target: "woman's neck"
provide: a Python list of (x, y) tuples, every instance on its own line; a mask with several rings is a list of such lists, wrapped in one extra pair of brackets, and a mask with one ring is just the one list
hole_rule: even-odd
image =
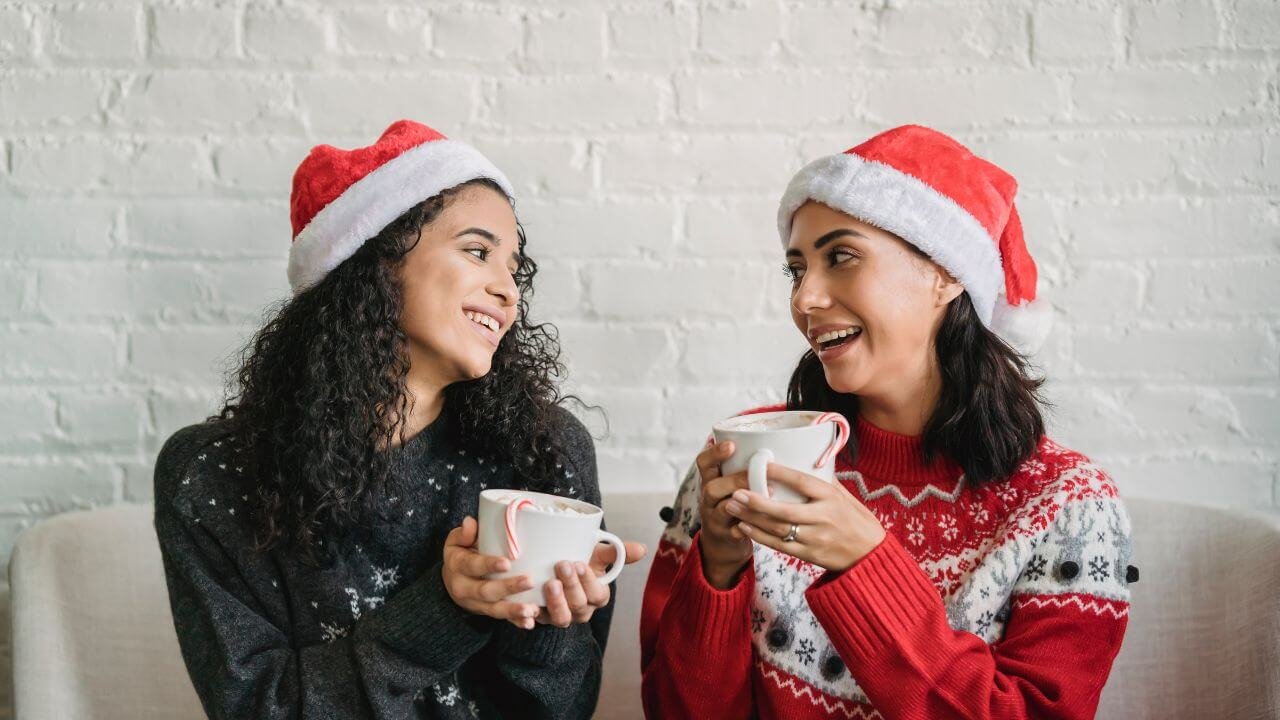
[(411, 369), (405, 381), (407, 414), (404, 420), (402, 437), (407, 439), (415, 436), (438, 418), (443, 409), (444, 401), (444, 385), (421, 373), (416, 373)]
[(883, 392), (859, 393), (859, 413), (866, 421), (879, 428), (890, 432), (908, 436), (918, 436), (922, 434), (937, 405), (941, 390), (941, 374), (934, 364), (930, 363), (914, 378), (900, 378), (889, 384), (890, 388)]

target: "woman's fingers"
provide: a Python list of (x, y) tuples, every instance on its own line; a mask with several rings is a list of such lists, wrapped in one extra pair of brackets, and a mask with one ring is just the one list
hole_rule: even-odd
[(534, 588), (532, 581), (525, 574), (513, 577), (490, 580), (467, 578), (461, 578), (458, 583), (460, 595), (465, 599), (480, 603), (492, 603), (501, 601), (514, 594)]
[(647, 549), (643, 543), (632, 541), (624, 541), (624, 546), (626, 551), (625, 556), (625, 564), (631, 564), (639, 561), (645, 556)]
[(499, 600), (504, 599), (510, 596), (534, 588), (534, 583), (525, 575), (518, 576), (495, 580), (486, 581), (485, 585), (495, 588), (489, 592), (499, 595), (492, 600)]
[(780, 537), (785, 536), (789, 531), (792, 521), (783, 520), (764, 512), (760, 512), (743, 505), (733, 498), (726, 502), (726, 512), (739, 520), (767, 533)]
[[(608, 544), (600, 543), (594, 548), (589, 563), (592, 570), (597, 574), (602, 575), (617, 561), (615, 548)], [(625, 563), (630, 564), (637, 562), (645, 556), (647, 549), (644, 544), (632, 541), (623, 541), (626, 552)]]
[(487, 614), (499, 619), (504, 619), (523, 629), (533, 629), (535, 620), (540, 610), (536, 605), (525, 603), (517, 603), (506, 601), (500, 601), (491, 605)]
[(546, 603), (547, 618), (549, 623), (558, 627), (568, 627), (572, 622), (572, 613), (565, 598), (561, 582), (557, 579), (552, 579), (544, 585), (544, 596)]
[(464, 518), (462, 524), (450, 531), (445, 540), (445, 547), (471, 547), (476, 542), (477, 526), (475, 519), (470, 516)]
[(571, 612), (575, 616), (588, 605), (587, 596), (574, 563), (567, 561), (562, 561), (556, 564), (556, 574), (561, 583), (562, 592), (566, 603)]
[(758, 543), (787, 554), (799, 557), (796, 552), (800, 548), (794, 543), (784, 543), (780, 537), (744, 522), (738, 525), (744, 535)]
[(588, 567), (580, 563), (576, 567), (583, 588), (586, 594), (587, 603), (594, 608), (604, 607), (609, 601), (611, 592), (609, 586), (601, 581), (599, 576)]
[(820, 499), (829, 496), (834, 490), (832, 483), (826, 482), (813, 476), (786, 466), (774, 463), (768, 463), (766, 475), (769, 481), (777, 483), (795, 491), (803, 496), (813, 499)]
[(734, 446), (732, 442), (726, 441), (709, 446), (697, 455), (695, 462), (698, 468), (703, 484), (720, 476), (720, 464), (733, 454)]
[[(740, 507), (787, 524), (813, 524), (821, 521), (821, 513), (813, 503), (789, 503), (766, 497), (748, 490), (736, 490), (729, 501)], [(726, 507), (726, 511), (736, 516), (742, 517)]]
[(703, 502), (710, 507), (714, 507), (738, 489), (744, 489), (749, 488), (747, 471), (735, 473), (719, 477), (709, 482), (704, 483), (702, 488)]
[(457, 556), (458, 572), (473, 578), (483, 578), (494, 573), (504, 572), (510, 569), (510, 562), (505, 557), (484, 555), (468, 549)]

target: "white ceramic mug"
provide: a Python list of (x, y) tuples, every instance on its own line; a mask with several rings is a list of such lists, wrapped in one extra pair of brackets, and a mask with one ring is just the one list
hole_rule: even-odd
[[(545, 606), (543, 586), (556, 577), (555, 566), (560, 561), (589, 562), (597, 544), (604, 541), (614, 547), (617, 557), (611, 568), (600, 580), (604, 583), (613, 582), (625, 566), (625, 548), (621, 539), (600, 529), (604, 510), (590, 503), (554, 495), (517, 490), (491, 489), (480, 492), (478, 513), (478, 551), (483, 554), (508, 557), (511, 561), (510, 571), (488, 575), (492, 579), (526, 575), (535, 584), (532, 589), (511, 595), (508, 600)], [(512, 539), (508, 536), (507, 513), (509, 504), (527, 499), (534, 505), (521, 507), (513, 516)], [(539, 505), (546, 507), (561, 506), (578, 512), (559, 514), (538, 509)]]
[(808, 474), (830, 483), (835, 479), (835, 456), (848, 441), (849, 425), (840, 414), (815, 411), (778, 411), (739, 416), (720, 421), (713, 426), (713, 436), (716, 442), (732, 441), (735, 446), (734, 454), (721, 464), (721, 473), (727, 475), (747, 469), (750, 490), (783, 502), (800, 503), (807, 502), (808, 498), (782, 485), (768, 485), (766, 477), (767, 464), (773, 462)]

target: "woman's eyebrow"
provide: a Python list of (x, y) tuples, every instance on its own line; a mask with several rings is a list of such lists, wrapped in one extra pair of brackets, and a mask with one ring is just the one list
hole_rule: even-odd
[[(865, 235), (852, 229), (846, 228), (839, 228), (823, 235), (816, 240), (813, 246), (815, 250), (819, 250), (831, 242), (841, 237), (852, 236), (867, 239)], [(786, 257), (794, 257), (803, 255), (799, 249), (789, 249), (786, 253)]]
[(864, 234), (848, 228), (840, 228), (827, 233), (817, 239), (814, 243), (814, 250), (820, 249), (829, 243), (841, 237), (852, 236), (867, 239)]
[(454, 238), (459, 238), (466, 235), (472, 234), (481, 236), (496, 246), (500, 246), (502, 242), (500, 238), (491, 232), (482, 228), (470, 227), (456, 234)]

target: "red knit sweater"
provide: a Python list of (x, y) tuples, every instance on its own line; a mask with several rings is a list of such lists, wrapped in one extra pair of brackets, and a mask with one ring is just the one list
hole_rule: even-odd
[(842, 456), (836, 477), (875, 513), (888, 532), (885, 541), (851, 569), (832, 573), (759, 545), (736, 586), (721, 592), (704, 581), (696, 536), (698, 473), (691, 468), (678, 494), (674, 517), (661, 538), (645, 591), (641, 627), (644, 708), (648, 718), (968, 718), (1091, 718), (1124, 633), (1128, 611), (1129, 520), (1111, 479), (1083, 456), (1044, 439), (1013, 476), (998, 482), (970, 486), (957, 466), (943, 459), (925, 466), (919, 439), (887, 432), (858, 420), (856, 467)]

